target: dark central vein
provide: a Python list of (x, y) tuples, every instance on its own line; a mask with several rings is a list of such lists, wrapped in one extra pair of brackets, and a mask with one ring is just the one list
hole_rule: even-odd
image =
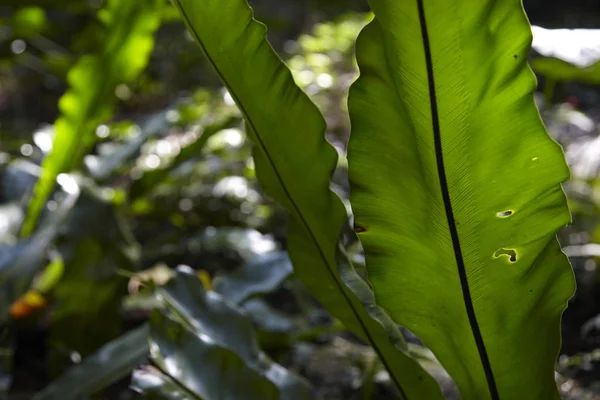
[(490, 362), (476, 317), (472, 300), (463, 257), (457, 229), (452, 207), (444, 165), (440, 128), (433, 69), (432, 58), (423, 4), (423, 0), (417, 0), (421, 30), (427, 68), (430, 104), (438, 175), (448, 224), (451, 237), (461, 285), (463, 297), (470, 325), (487, 381), (490, 394), (492, 400), (500, 400), (496, 384)]
[[(334, 272), (335, 265), (330, 265), (324, 251), (321, 247), (312, 230), (289, 191), (267, 148), (257, 130), (250, 116), (243, 106), (242, 102), (238, 98), (235, 91), (231, 88), (224, 76), (207, 50), (198, 33), (194, 30), (190, 19), (178, 0), (174, 0), (177, 6), (184, 19), (187, 23), (190, 31), (205, 54), (207, 58), (225, 85), (242, 113), (245, 117), (247, 123), (255, 134), (257, 143), (262, 150), (275, 174), (278, 181), (297, 215), (309, 234), (313, 243), (317, 249), (321, 258), (327, 267), (327, 269), (355, 317), (366, 337), (386, 369), (399, 392), (401, 399), (406, 400), (408, 399), (399, 381), (397, 376), (393, 373), (386, 356), (379, 348), (366, 324), (362, 319), (359, 312), (351, 301)], [(387, 357), (394, 357), (390, 353)]]

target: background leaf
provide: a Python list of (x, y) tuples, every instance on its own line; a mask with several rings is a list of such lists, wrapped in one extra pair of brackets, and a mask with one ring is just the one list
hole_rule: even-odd
[[(70, 368), (56, 380), (37, 394), (35, 400), (62, 398), (66, 400), (92, 394), (127, 375), (149, 355), (148, 337), (150, 330), (148, 324), (144, 324), (109, 342), (92, 354), (84, 358), (82, 362)], [(222, 275), (219, 294), (231, 304), (237, 304), (251, 296), (270, 291), (291, 273), (288, 257), (283, 253), (276, 252), (262, 256), (256, 256), (249, 265), (241, 268), (245, 271)], [(135, 371), (133, 378), (134, 386), (148, 398), (178, 398), (186, 390), (181, 388), (170, 378), (153, 368), (143, 368)], [(218, 368), (214, 360), (206, 360), (206, 368)], [(202, 311), (203, 302), (193, 302), (193, 307), (198, 311)], [(262, 272), (259, 279), (247, 272), (256, 271)], [(196, 278), (188, 277), (194, 286), (200, 282)], [(275, 368), (281, 376), (285, 376), (286, 371)], [(270, 313), (262, 317), (271, 321), (272, 317)], [(172, 296), (179, 296), (175, 290), (169, 290)], [(233, 357), (226, 351), (225, 358)], [(229, 326), (222, 326), (217, 329), (227, 329)], [(244, 332), (251, 337), (253, 333)], [(202, 296), (202, 292), (193, 295)], [(235, 288), (242, 289), (238, 293)], [(243, 285), (243, 278), (247, 279)], [(198, 341), (190, 339), (195, 343)]]
[(105, 26), (107, 34), (103, 43), (103, 49), (98, 54), (83, 56), (69, 72), (68, 79), (70, 89), (62, 97), (59, 104), (61, 115), (54, 124), (55, 136), (53, 143), (53, 151), (47, 156), (42, 165), (42, 174), (35, 188), (33, 197), (30, 203), (22, 230), (22, 235), (27, 236), (33, 231), (42, 208), (54, 186), (54, 181), (57, 175), (77, 167), (82, 160), (86, 150), (95, 142), (95, 130), (98, 125), (111, 117), (115, 101), (114, 90), (119, 83), (130, 81), (137, 76), (146, 65), (153, 46), (153, 35), (160, 21), (157, 11), (162, 4), (161, 0), (129, 1), (110, 0), (104, 9), (99, 12), (99, 17)]
[(145, 324), (108, 343), (99, 350), (85, 359), (78, 365), (70, 369), (63, 375), (33, 397), (34, 400), (48, 400), (55, 399), (74, 400), (91, 394), (107, 386), (117, 380), (127, 375), (142, 361), (147, 358), (149, 349), (147, 341), (149, 330), (148, 325)]
[(235, 304), (240, 304), (252, 295), (271, 292), (281, 284), (293, 271), (293, 269), (287, 254), (283, 252), (271, 252), (266, 254), (257, 256), (233, 272), (216, 279), (214, 283), (214, 291), (222, 296), (229, 301)]
[[(193, 393), (196, 397), (204, 399), (236, 399), (240, 398), (257, 399), (309, 399), (309, 394), (306, 382), (288, 372), (284, 368), (268, 359), (265, 354), (259, 351), (251, 321), (242, 311), (227, 303), (217, 293), (204, 291), (201, 281), (187, 268), (179, 267), (175, 276), (163, 287), (159, 289), (159, 295), (165, 306), (166, 313), (154, 312), (151, 327), (151, 356), (157, 366), (179, 386), (182, 393)], [(194, 365), (206, 365), (211, 367), (203, 369), (195, 368)], [(138, 389), (143, 390), (141, 384)]]

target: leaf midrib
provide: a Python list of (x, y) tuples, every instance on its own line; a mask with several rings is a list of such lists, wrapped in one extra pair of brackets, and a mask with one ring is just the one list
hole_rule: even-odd
[(499, 394), (483, 338), (477, 320), (473, 304), (457, 228), (452, 207), (444, 164), (443, 152), (434, 76), (432, 57), (424, 9), (423, 0), (416, 0), (417, 4), (426, 63), (431, 114), (438, 176), (446, 215), (459, 275), (463, 297), (469, 322), (487, 381), (489, 392), (492, 400), (500, 400)]

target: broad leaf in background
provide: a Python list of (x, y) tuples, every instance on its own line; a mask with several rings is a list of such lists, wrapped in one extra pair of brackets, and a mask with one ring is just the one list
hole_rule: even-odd
[(148, 354), (147, 336), (149, 332), (148, 325), (144, 324), (122, 336), (118, 339), (108, 343), (91, 356), (84, 359), (81, 363), (65, 372), (60, 379), (56, 380), (34, 396), (33, 400), (50, 400), (54, 399), (69, 400), (75, 400), (91, 394), (105, 387), (126, 375), (146, 358)]
[[(72, 367), (56, 380), (35, 396), (36, 400), (61, 398), (65, 400), (74, 399), (89, 395), (128, 375), (149, 354), (149, 346), (147, 338), (149, 331), (148, 324), (144, 324), (104, 345), (98, 350), (84, 359), (81, 363)], [(220, 295), (231, 304), (237, 305), (248, 297), (271, 291), (281, 284), (281, 279), (285, 279), (291, 271), (289, 267), (289, 260), (283, 253), (275, 252), (257, 256), (246, 266), (240, 267), (248, 271), (260, 270), (263, 280), (271, 284), (266, 284), (245, 273), (232, 271), (231, 276), (227, 275), (220, 276)], [(151, 369), (142, 369), (135, 372), (134, 382), (146, 394), (147, 398), (153, 398), (150, 394), (153, 390), (157, 393), (170, 393), (171, 380), (164, 376), (160, 378), (161, 373)], [(236, 288), (243, 275), (249, 279), (243, 286), (243, 296), (228, 290)], [(272, 323), (273, 317), (269, 314), (267, 321)], [(265, 276), (268, 271), (271, 275)]]
[[(151, 323), (151, 358), (164, 374), (177, 384), (182, 394), (193, 393), (195, 398), (206, 399), (271, 399), (298, 400), (309, 399), (308, 384), (301, 378), (292, 374), (271, 360), (259, 350), (251, 320), (239, 309), (229, 304), (214, 292), (205, 292), (201, 281), (189, 267), (179, 267), (176, 274), (165, 286), (158, 289), (159, 298), (164, 302), (163, 316), (155, 310)], [(133, 383), (141, 392), (144, 386)]]
[[(175, 318), (162, 315), (158, 312), (153, 315), (151, 327), (151, 357), (160, 370), (154, 371), (152, 381), (160, 380), (160, 386), (148, 384), (149, 375), (133, 374), (132, 388), (146, 398), (162, 398), (155, 396), (170, 393), (166, 398), (179, 398), (205, 400), (218, 399), (276, 400), (282, 397), (273, 383), (248, 366), (240, 356), (231, 350), (214, 344), (208, 339), (203, 339), (201, 335), (179, 322)], [(211, 368), (197, 368), (209, 364)]]
[(574, 290), (573, 272), (556, 239), (556, 231), (571, 220), (560, 183), (570, 176), (561, 149), (546, 133), (532, 97), (537, 82), (526, 62), (532, 39), (531, 29), (519, 1), (506, 0), (414, 1), (396, 2), (374, 0), (370, 2), (376, 18), (362, 31), (357, 43), (357, 58), (361, 74), (351, 89), (349, 100), (352, 129), (348, 157), (352, 204), (359, 236), (366, 253), (366, 265), (378, 304), (388, 311), (395, 321), (417, 335), (432, 351), (455, 380), (465, 400), (531, 399), (540, 400), (559, 399), (553, 368), (560, 347), (560, 318)]
[[(258, 178), (265, 191), (285, 206), (291, 215), (288, 233), (288, 251), (295, 268), (295, 273), (327, 309), (350, 329), (368, 341), (377, 351), (403, 398), (441, 399), (438, 384), (408, 355), (399, 333), (392, 324), (386, 324), (387, 330), (365, 310), (373, 310), (372, 303), (365, 304), (347, 287), (338, 270), (336, 259), (338, 238), (347, 217), (340, 199), (329, 190), (330, 176), (336, 165), (336, 151), (324, 140), (325, 121), (316, 107), (295, 84), (289, 71), (265, 39), (266, 28), (252, 18), (252, 11), (245, 0), (174, 0), (191, 32), (221, 78), (244, 116), (248, 134), (255, 144), (254, 156)], [(359, 279), (347, 264), (343, 272), (346, 276)], [(404, 347), (399, 349), (390, 340), (391, 336)], [(373, 297), (363, 291), (362, 299)], [(359, 289), (369, 292), (366, 284)]]
[(192, 393), (186, 392), (182, 386), (156, 368), (151, 366), (147, 366), (133, 371), (132, 380), (133, 383), (132, 388), (137, 392), (143, 394), (143, 397), (148, 400), (179, 400), (184, 399), (189, 400), (198, 399), (203, 400)]
[(118, 84), (131, 81), (142, 71), (146, 64), (153, 46), (153, 35), (160, 23), (159, 9), (164, 3), (160, 0), (133, 0), (127, 1), (109, 0), (98, 16), (107, 31), (103, 49), (97, 54), (83, 56), (68, 74), (69, 89), (62, 97), (59, 104), (61, 115), (54, 124), (55, 135), (52, 150), (42, 163), (42, 172), (29, 205), (25, 222), (22, 229), (22, 235), (26, 237), (33, 231), (40, 213), (53, 187), (57, 175), (77, 167), (81, 162), (86, 151), (94, 143), (96, 126), (112, 116), (115, 100), (114, 91)]
[(267, 293), (272, 291), (282, 284), (293, 271), (289, 258), (285, 252), (270, 252), (263, 255), (258, 255), (231, 273), (219, 277), (214, 280), (214, 291), (222, 296), (229, 301), (235, 304), (239, 304), (253, 295)]

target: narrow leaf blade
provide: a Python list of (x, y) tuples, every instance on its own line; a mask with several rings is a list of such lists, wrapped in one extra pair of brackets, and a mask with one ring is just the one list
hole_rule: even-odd
[[(394, 324), (386, 323), (386, 329), (366, 311), (372, 309), (372, 293), (347, 263), (340, 268), (345, 279), (340, 276), (336, 259), (338, 238), (346, 219), (345, 210), (339, 198), (329, 190), (330, 176), (336, 165), (336, 152), (324, 139), (325, 121), (317, 108), (295, 84), (290, 72), (265, 39), (266, 27), (253, 19), (252, 11), (245, 0), (174, 0), (191, 32), (226, 86), (244, 116), (248, 133), (256, 146), (254, 157), (259, 181), (267, 193), (281, 203), (291, 214), (288, 236), (288, 251), (297, 275), (328, 310), (375, 348), (399, 389), (402, 398), (441, 399), (441, 393), (435, 381), (406, 353), (406, 349), (396, 347), (390, 340), (390, 336), (401, 345), (402, 339)], [(351, 281), (360, 292), (358, 296), (346, 286), (345, 280)]]
[(54, 124), (55, 135), (52, 150), (42, 163), (42, 173), (34, 189), (34, 195), (30, 202), (21, 234), (26, 237), (33, 231), (45, 203), (53, 189), (56, 177), (63, 172), (68, 172), (79, 165), (86, 150), (94, 140), (96, 127), (112, 115), (115, 100), (114, 91), (117, 84), (130, 81), (137, 76), (146, 65), (153, 46), (153, 35), (160, 22), (159, 9), (162, 5), (161, 0), (128, 1), (110, 0), (99, 15), (108, 33), (103, 49), (97, 54), (83, 56), (69, 72), (68, 77), (69, 89), (59, 101), (60, 116)]

